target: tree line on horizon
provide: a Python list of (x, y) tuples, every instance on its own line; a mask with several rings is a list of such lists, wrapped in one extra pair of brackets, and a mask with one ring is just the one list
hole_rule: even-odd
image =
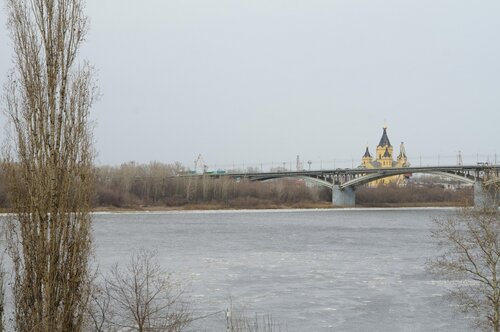
[[(145, 164), (129, 162), (118, 166), (98, 166), (93, 169), (93, 185), (94, 191), (91, 202), (93, 208), (133, 208), (148, 207), (249, 208), (290, 206), (291, 207), (303, 207), (321, 205), (327, 206), (331, 201), (331, 191), (327, 188), (308, 183), (302, 179), (289, 178), (260, 182), (242, 179), (238, 181), (228, 177), (214, 178), (207, 176), (182, 177), (177, 175), (188, 174), (188, 169), (179, 163), (167, 164), (156, 162)], [(357, 204), (363, 206), (422, 205), (428, 204), (442, 205), (469, 206), (473, 200), (472, 188), (467, 186), (456, 189), (449, 189), (428, 179), (423, 184), (415, 185), (410, 183), (405, 186), (389, 185), (378, 187), (363, 186), (356, 189)], [(0, 207), (7, 210), (10, 208), (5, 167), (0, 167)]]
[[(238, 180), (228, 177), (215, 178), (208, 176), (176, 176), (189, 174), (189, 170), (180, 163), (166, 164), (155, 162), (144, 164), (130, 162), (117, 166), (102, 166), (96, 168), (96, 194), (94, 200), (94, 207), (123, 207), (152, 206), (179, 207), (191, 205), (216, 205), (220, 207), (243, 208), (254, 208), (262, 206), (307, 206), (307, 204), (327, 204), (331, 202), (331, 192), (328, 188), (309, 183), (302, 179), (286, 178), (261, 182), (242, 179)], [(380, 187), (364, 186), (356, 189), (357, 203), (366, 206), (381, 206), (393, 204), (420, 204), (431, 203), (438, 204), (469, 205), (472, 200), (472, 187), (450, 189), (429, 179), (425, 179), (424, 184), (414, 185), (410, 183), (406, 186), (388, 185)]]

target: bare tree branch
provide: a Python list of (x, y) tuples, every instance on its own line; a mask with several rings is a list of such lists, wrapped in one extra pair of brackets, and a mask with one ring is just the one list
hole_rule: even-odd
[(441, 256), (429, 263), (430, 270), (439, 275), (453, 282), (454, 286), (449, 292), (450, 298), (459, 303), (461, 311), (475, 315), (475, 326), (496, 332), (500, 331), (500, 285), (497, 277), (499, 270), (498, 264), (500, 257), (499, 252), (500, 214), (497, 210), (486, 210), (464, 210), (453, 216), (435, 221), (435, 228), (432, 234), (444, 252)]
[(129, 263), (124, 268), (115, 263), (105, 281), (105, 294), (100, 295), (105, 297), (99, 302), (103, 303), (109, 301), (108, 308), (99, 312), (104, 312), (106, 324), (111, 328), (123, 328), (135, 331), (179, 332), (184, 330), (193, 320), (188, 304), (184, 299), (184, 293), (181, 287), (172, 280), (170, 275), (161, 268), (156, 258), (156, 253), (142, 249), (137, 253), (133, 255)]

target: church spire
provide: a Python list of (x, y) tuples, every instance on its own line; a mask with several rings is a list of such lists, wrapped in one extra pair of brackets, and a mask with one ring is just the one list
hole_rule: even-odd
[(368, 144), (366, 147), (365, 155), (364, 153), (363, 158), (371, 158), (371, 155), (369, 151)]
[(386, 147), (384, 146), (391, 147), (391, 144), (387, 135), (387, 125), (384, 125), (383, 129), (383, 133), (378, 146), (381, 147)]

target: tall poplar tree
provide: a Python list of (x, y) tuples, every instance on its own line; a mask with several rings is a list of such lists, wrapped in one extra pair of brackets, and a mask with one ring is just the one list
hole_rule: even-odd
[(13, 260), (14, 273), (13, 292), (15, 319), (15, 329), (19, 331), (80, 331), (83, 327), (84, 316), (89, 296), (89, 259), (91, 251), (91, 216), (92, 168), (93, 156), (91, 131), (89, 125), (89, 109), (95, 100), (96, 92), (91, 67), (87, 64), (77, 62), (77, 54), (87, 32), (87, 19), (83, 12), (84, 1), (80, 0), (5, 0), (8, 17), (8, 26), (14, 49), (14, 66), (5, 89), (5, 110), (10, 122), (12, 147), (7, 168), (10, 181), (9, 192), (14, 213), (9, 223), (8, 232), (8, 251)]

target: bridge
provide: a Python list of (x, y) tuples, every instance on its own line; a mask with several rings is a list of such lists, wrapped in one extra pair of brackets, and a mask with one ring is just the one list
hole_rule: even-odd
[(500, 165), (491, 165), (479, 164), (475, 165), (410, 167), (398, 168), (377, 168), (373, 169), (363, 168), (351, 168), (326, 170), (302, 171), (263, 172), (247, 173), (208, 173), (194, 176), (207, 176), (216, 178), (229, 177), (236, 179), (247, 179), (251, 181), (264, 181), (282, 178), (300, 178), (332, 189), (332, 202), (333, 206), (351, 207), (355, 205), (355, 191), (357, 187), (371, 182), (380, 179), (397, 175), (425, 173), (443, 176), (469, 184), (474, 187), (474, 207), (494, 206), (498, 206), (498, 198), (496, 194), (496, 186), (500, 184)]

